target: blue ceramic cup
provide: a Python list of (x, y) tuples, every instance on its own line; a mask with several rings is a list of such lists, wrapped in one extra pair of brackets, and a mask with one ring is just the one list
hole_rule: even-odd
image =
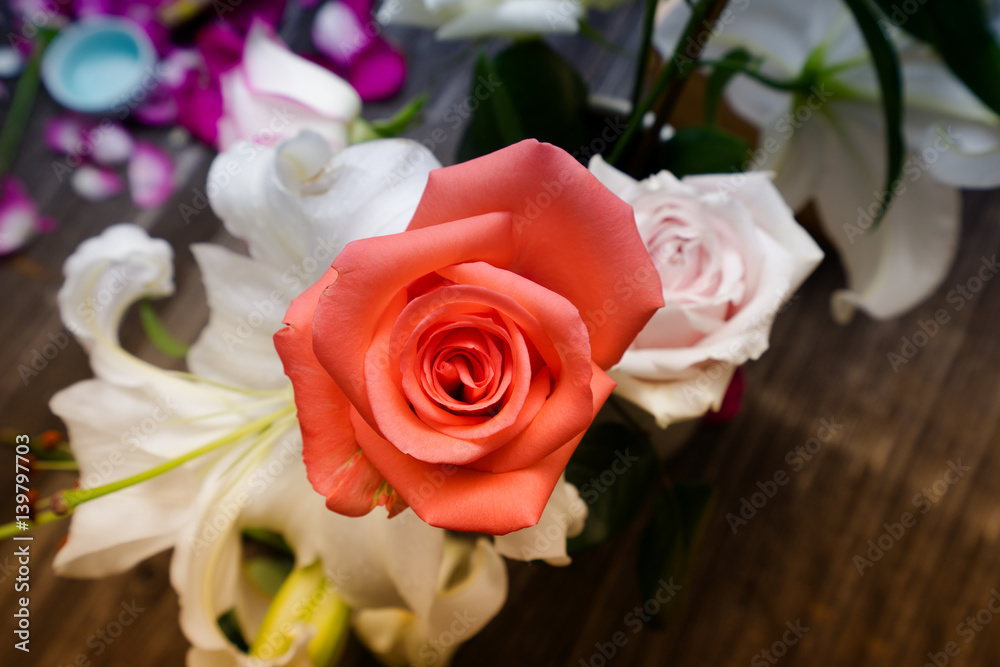
[(133, 99), (146, 95), (155, 82), (154, 69), (157, 58), (153, 45), (144, 31), (132, 22), (124, 19), (106, 17), (97, 19), (85, 19), (62, 30), (49, 46), (43, 56), (41, 75), (46, 88), (56, 101), (67, 108), (86, 113), (98, 113), (108, 111), (119, 105), (129, 105)]

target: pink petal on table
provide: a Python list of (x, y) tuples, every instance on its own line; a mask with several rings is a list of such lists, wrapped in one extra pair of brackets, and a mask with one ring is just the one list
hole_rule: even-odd
[(381, 38), (376, 38), (372, 44), (348, 69), (345, 78), (356, 90), (363, 102), (372, 102), (386, 99), (396, 94), (404, 85), (407, 70), (404, 56), (397, 49)]
[(346, 4), (337, 0), (332, 0), (322, 6), (316, 15), (311, 30), (312, 41), (318, 51), (335, 63), (342, 66), (348, 66), (371, 44), (371, 37), (362, 22), (353, 10)]
[(70, 182), (73, 189), (81, 198), (94, 202), (102, 201), (121, 193), (124, 189), (124, 180), (112, 170), (91, 165), (82, 165), (71, 175)]
[(172, 124), (176, 122), (178, 114), (178, 106), (174, 89), (161, 85), (154, 89), (140, 105), (131, 110), (131, 117), (135, 120), (146, 125), (157, 126)]
[(200, 70), (204, 62), (201, 52), (195, 48), (185, 48), (183, 49), (176, 49), (158, 62), (157, 72), (163, 85), (169, 89), (179, 88), (184, 82), (190, 70)]
[(50, 219), (40, 217), (35, 202), (31, 199), (18, 179), (8, 176), (0, 184), (0, 255), (10, 254), (18, 250), (39, 232), (49, 232), (54, 230), (56, 224)]
[(104, 122), (87, 134), (93, 147), (92, 157), (96, 163), (106, 166), (124, 163), (130, 157), (134, 147), (134, 140), (125, 127), (119, 123), (112, 122), (108, 123)]
[(91, 124), (79, 115), (67, 113), (54, 117), (47, 122), (44, 131), (44, 142), (49, 149), (60, 154), (67, 155), (80, 150), (84, 133), (90, 129)]
[(167, 201), (176, 187), (174, 179), (174, 163), (168, 154), (154, 145), (144, 142), (137, 142), (127, 169), (127, 176), (133, 202), (141, 208), (154, 208)]
[(230, 10), (224, 13), (218, 12), (220, 19), (236, 28), (240, 34), (246, 34), (255, 20), (262, 21), (274, 30), (280, 24), (287, 3), (286, 0), (242, 0), (242, 2), (234, 2), (230, 0)]
[(209, 145), (214, 146), (218, 138), (218, 123), (223, 114), (223, 98), (218, 80), (191, 71), (186, 81), (177, 92), (178, 115), (177, 122), (198, 139)]
[(205, 66), (209, 74), (215, 78), (239, 64), (243, 53), (244, 38), (232, 25), (214, 22), (207, 25), (198, 32), (195, 39), (196, 50), (201, 54)]

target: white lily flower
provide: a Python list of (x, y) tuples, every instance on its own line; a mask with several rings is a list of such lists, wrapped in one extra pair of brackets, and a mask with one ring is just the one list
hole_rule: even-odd
[(517, 38), (550, 33), (576, 33), (580, 22), (591, 7), (606, 11), (620, 4), (624, 0), (386, 0), (377, 12), (377, 18), (383, 25), (394, 24), (437, 29), (435, 35), (438, 40), (454, 40), (496, 36)]
[[(997, 120), (941, 63), (929, 49), (894, 29), (890, 30), (900, 58), (904, 88), (906, 155), (901, 182), (890, 210), (876, 229), (872, 221), (885, 194), (885, 141), (879, 88), (868, 50), (850, 14), (839, 1), (817, 0), (789, 3), (778, 0), (743, 1), (722, 12), (719, 27), (704, 52), (707, 58), (718, 58), (737, 46), (765, 58), (761, 74), (788, 81), (804, 77), (815, 83), (807, 93), (779, 91), (739, 75), (727, 89), (726, 99), (736, 112), (760, 131), (752, 168), (776, 170), (775, 183), (794, 210), (814, 200), (826, 234), (842, 258), (849, 287), (832, 295), (834, 319), (846, 323), (858, 307), (877, 319), (892, 318), (916, 306), (935, 290), (948, 271), (956, 250), (960, 221), (960, 199), (954, 187), (991, 187), (1000, 183), (1000, 132)], [(691, 11), (683, 2), (671, 2), (656, 32), (657, 49), (670, 57)]]

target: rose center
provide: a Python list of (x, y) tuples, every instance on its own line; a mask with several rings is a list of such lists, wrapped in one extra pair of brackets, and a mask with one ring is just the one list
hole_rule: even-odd
[(431, 328), (422, 338), (419, 364), (423, 368), (419, 375), (423, 393), (439, 407), (455, 414), (472, 415), (493, 415), (501, 408), (511, 381), (508, 361), (512, 355), (509, 334), (491, 318), (473, 316), (471, 323), (465, 315), (466, 321), (445, 321)]

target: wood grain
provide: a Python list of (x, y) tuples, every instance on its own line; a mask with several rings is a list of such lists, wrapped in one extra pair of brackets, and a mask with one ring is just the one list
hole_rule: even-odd
[[(700, 427), (691, 443), (667, 465), (673, 479), (706, 479), (719, 489), (718, 503), (679, 614), (667, 629), (635, 628), (633, 610), (641, 601), (634, 568), (642, 517), (612, 542), (582, 556), (566, 569), (511, 562), (510, 600), (500, 615), (458, 653), (455, 665), (771, 665), (759, 654), (781, 640), (788, 622), (809, 628), (776, 662), (784, 665), (843, 666), (923, 665), (953, 640), (961, 650), (947, 665), (1000, 665), (1000, 617), (977, 632), (959, 634), (959, 625), (985, 607), (1000, 583), (1000, 380), (1000, 281), (990, 281), (958, 311), (947, 299), (948, 291), (977, 273), (982, 261), (1000, 252), (1000, 191), (965, 194), (961, 248), (945, 283), (923, 306), (893, 322), (877, 323), (860, 317), (844, 328), (831, 323), (827, 297), (845, 281), (835, 256), (828, 257), (775, 325), (770, 352), (747, 366), (748, 391), (742, 415), (724, 427)], [(17, 257), (0, 261), (0, 341), (0, 424), (31, 434), (60, 425), (46, 405), (53, 392), (89, 375), (86, 358), (73, 342), (25, 383), (17, 370), (63, 330), (54, 306), (64, 260), (81, 241), (117, 221), (132, 220), (175, 246), (177, 295), (157, 306), (168, 325), (182, 338), (192, 341), (208, 317), (202, 288), (187, 245), (205, 240), (238, 246), (209, 211), (185, 223), (178, 208), (203, 187), (212, 152), (196, 144), (172, 145), (182, 185), (167, 206), (139, 213), (124, 196), (101, 204), (83, 204), (53, 172), (53, 157), (40, 142), (43, 123), (57, 111), (48, 99), (40, 102), (15, 168), (47, 214), (62, 226)], [(31, 608), (33, 632), (30, 657), (13, 649), (12, 614), (15, 607), (13, 542), (0, 546), (0, 665), (183, 665), (187, 645), (177, 625), (177, 602), (168, 580), (169, 554), (162, 554), (121, 575), (93, 582), (55, 578), (49, 564), (66, 526), (57, 523), (38, 531), (32, 549)], [(431, 91), (424, 125), (409, 133), (449, 163), (460, 135), (446, 117), (466, 96), (474, 50), (465, 44), (438, 45), (426, 32), (397, 30), (390, 33), (409, 53), (412, 75), (398, 100), (367, 108), (368, 117), (384, 117), (416, 92)], [(622, 95), (629, 89), (631, 62), (580, 40), (554, 39), (598, 93)], [(941, 308), (951, 319), (896, 373), (886, 358)], [(735, 535), (726, 518), (779, 470), (791, 476)], [(861, 577), (854, 561), (907, 511), (918, 518)], [(613, 42), (637, 43), (636, 8), (604, 16), (598, 26)], [(921, 514), (913, 497), (945, 477), (950, 461), (970, 468)], [(843, 427), (797, 469), (785, 459), (818, 435), (824, 418)], [(125, 346), (158, 363), (169, 363), (145, 343), (133, 312), (121, 332)], [(143, 609), (110, 645), (97, 638), (98, 631), (113, 632), (122, 603)], [(50, 473), (36, 481), (44, 495), (73, 482), (71, 474)], [(372, 665), (376, 662), (353, 641), (343, 665)], [(0, 479), (13, 479), (12, 462), (4, 455)], [(607, 660), (615, 633), (628, 640)], [(166, 133), (149, 129), (142, 134), (163, 145)], [(12, 516), (12, 492), (0, 499), (7, 516)], [(444, 129), (445, 140), (433, 139), (434, 128)]]

